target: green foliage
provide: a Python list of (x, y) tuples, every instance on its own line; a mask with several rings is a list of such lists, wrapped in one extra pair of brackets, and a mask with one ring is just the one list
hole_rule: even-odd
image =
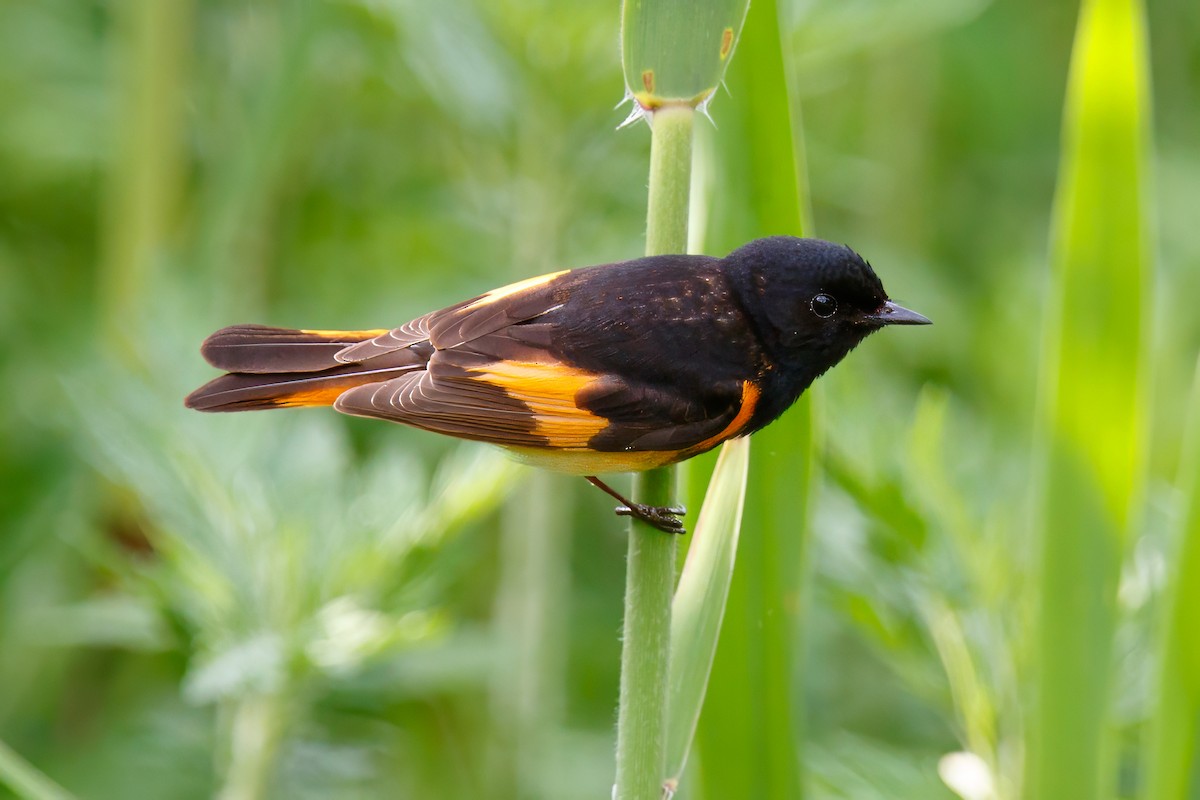
[(1082, 5), (1066, 99), (1062, 156), (1051, 240), (1054, 277), (1047, 337), (1042, 356), (1043, 462), (1039, 470), (1039, 532), (1042, 539), (1041, 586), (1033, 711), (1029, 731), (1027, 792), (1029, 797), (1047, 800), (1077, 793), (1086, 797), (1107, 795), (1118, 771), (1107, 736), (1111, 654), (1116, 625), (1118, 581), (1135, 502), (1143, 485), (1147, 394), (1143, 315), (1151, 275), (1146, 186), (1149, 97), (1142, 7), (1136, 0), (1089, 0)]
[[(210, 375), (195, 347), (217, 325), (245, 321), (337, 327), (388, 326), (520, 276), (642, 254), (648, 137), (619, 125), (619, 20), (614, 3), (366, 1), (176, 3), (168, 10), (84, 0), (0, 4), (0, 548), (0, 743), (0, 797), (78, 796), (199, 798), (264, 786), (268, 797), (598, 797), (611, 784), (625, 542), (609, 501), (575, 479), (517, 473), (482, 449), (317, 410), (217, 418), (184, 412), (181, 396)], [(911, 2), (781, 3), (779, 29), (788, 96), (801, 102), (814, 231), (862, 251), (895, 297), (936, 321), (929, 329), (874, 336), (819, 383), (818, 446), (809, 451), (807, 416), (797, 408), (753, 443), (754, 460), (774, 454), (786, 467), (752, 469), (739, 563), (698, 741), (679, 796), (719, 798), (758, 763), (708, 744), (747, 695), (774, 701), (777, 718), (805, 723), (790, 739), (764, 724), (811, 798), (951, 798), (938, 764), (956, 784), (984, 775), (1000, 799), (1021, 797), (1041, 589), (1029, 489), (1043, 313), (1063, 298), (1046, 296), (1046, 258), (1076, 7), (1028, 0)], [(1155, 285), (1121, 299), (1105, 277), (1106, 314), (1141, 314), (1154, 346), (1113, 345), (1141, 357), (1136, 390), (1144, 405), (1142, 485), (1108, 570), (1112, 641), (1106, 714), (1109, 797), (1166, 797), (1196, 775), (1188, 643), (1194, 623), (1194, 480), (1178, 476), (1197, 347), (1200, 241), (1194, 218), (1200, 130), (1199, 17), (1194, 2), (1147, 3), (1155, 97)], [(794, 223), (746, 199), (791, 192), (797, 116), (784, 134), (755, 24), (766, 7), (756, 2), (715, 109), (719, 128), (697, 122), (704, 207), (691, 225), (709, 253)], [(756, 558), (762, 567), (809, 578), (788, 618), (754, 612), (748, 543), (766, 541), (760, 523), (795, 511), (809, 452), (823, 467), (806, 504), (810, 532)], [(771, 658), (754, 642), (798, 643), (793, 662)], [(158, 13), (169, 18), (155, 48), (137, 28)], [(549, 526), (555, 540), (521, 551), (522, 532)], [(984, 765), (965, 775), (944, 755), (965, 749)], [(1131, 201), (1089, 189), (1080, 200)]]

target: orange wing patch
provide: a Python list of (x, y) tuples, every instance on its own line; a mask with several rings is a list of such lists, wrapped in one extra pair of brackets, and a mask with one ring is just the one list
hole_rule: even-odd
[(502, 389), (510, 396), (528, 406), (533, 417), (535, 426), (533, 433), (548, 440), (550, 448), (584, 448), (593, 436), (608, 425), (608, 420), (579, 407), (575, 399), (579, 391), (599, 378), (595, 374), (558, 364), (515, 361), (500, 361), (469, 370), (478, 379)]

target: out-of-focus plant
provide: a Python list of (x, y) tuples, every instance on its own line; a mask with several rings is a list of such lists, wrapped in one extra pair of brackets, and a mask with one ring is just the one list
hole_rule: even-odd
[[(126, 497), (122, 514), (152, 555), (146, 562), (112, 561), (128, 599), (157, 633), (149, 644), (191, 650), (182, 692), (188, 701), (219, 708), (222, 798), (258, 798), (268, 793), (279, 757), (294, 742), (296, 725), (307, 715), (304, 700), (414, 650), (453, 652), (453, 627), (439, 608), (445, 580), (456, 571), (445, 560), (447, 536), (496, 507), (517, 468), (497, 453), (464, 447), (447, 458), (431, 481), (417, 459), (390, 449), (359, 465), (335, 419), (325, 416), (208, 417), (185, 412), (176, 403), (184, 388), (125, 371), (116, 362), (102, 361), (91, 382), (100, 389), (81, 399), (77, 412), (88, 437), (81, 445), (93, 465)], [(162, 375), (181, 341), (174, 336), (139, 336), (141, 359), (152, 375)], [(169, 632), (183, 638), (177, 644), (163, 639)]]
[(1198, 362), (1190, 398), (1191, 412), (1185, 433), (1183, 454), (1176, 487), (1180, 495), (1177, 530), (1179, 535), (1171, 551), (1176, 566), (1171, 576), (1161, 629), (1157, 638), (1159, 663), (1156, 689), (1144, 752), (1146, 776), (1140, 796), (1146, 800), (1186, 800), (1200, 793), (1200, 778), (1197, 774), (1197, 745), (1200, 740), (1200, 647), (1195, 634), (1200, 624), (1200, 366)]
[(1042, 355), (1040, 464), (1038, 470), (1038, 534), (1041, 540), (1039, 613), (1025, 791), (1029, 798), (1097, 797), (1111, 794), (1118, 772), (1108, 715), (1111, 704), (1113, 648), (1118, 612), (1118, 582), (1144, 484), (1149, 379), (1144, 336), (1152, 272), (1147, 187), (1150, 98), (1144, 11), (1139, 0), (1085, 0), (1081, 8), (1065, 102), (1062, 152), (1051, 236), (1053, 283)]
[[(186, 419), (178, 398), (207, 375), (194, 349), (205, 332), (234, 321), (383, 327), (519, 276), (636, 256), (649, 136), (613, 134), (618, 22), (611, 6), (557, 5), (550, 0), (338, 0), (326, 3), (194, 2), (184, 29), (141, 52), (177, 58), (153, 74), (125, 70), (135, 46), (126, 14), (175, 12), (94, 0), (0, 4), (0, 611), (0, 795), (38, 796), (39, 771), (82, 798), (213, 797), (226, 781), (235, 699), (196, 702), (246, 633), (216, 623), (262, 617), (259, 609), (228, 613), (226, 592), (176, 582), (194, 529), (164, 530), (84, 421), (139, 413), (175, 453), (222, 466), (253, 438), (274, 454), (288, 435), (328, 443), (352, 477), (379, 473), (417, 479), (416, 508), (426, 508), (430, 477), (449, 452), (433, 436), (307, 411), (232, 420)], [(1044, 305), (1046, 228), (1054, 185), (1063, 84), (1077, 8), (1029, 0), (914, 3), (786, 3), (778, 19), (792, 98), (802, 98), (818, 233), (864, 252), (894, 294), (936, 320), (927, 337), (874, 338), (819, 384), (822, 475), (812, 496), (801, 641), (774, 639), (796, 625), (754, 612), (760, 584), (750, 580), (757, 513), (776, 491), (753, 474), (773, 435), (799, 419), (795, 408), (755, 442), (742, 548), (683, 796), (710, 796), (764, 774), (767, 756), (801, 754), (801, 784), (809, 800), (919, 800), (1021, 796), (1027, 665), (1036, 656), (1037, 552), (1026, 501), (1040, 326), (1029, 322)], [(284, 672), (286, 693), (264, 704), (282, 710), (269, 791), (292, 798), (511, 796), (584, 799), (611, 779), (623, 544), (605, 498), (556, 477), (513, 498), (551, 518), (553, 552), (509, 530), (502, 546), (488, 513), (467, 532), (412, 551), (393, 582), (367, 547), (361, 574), (377, 599), (319, 584), (322, 570), (296, 567), (291, 608), (308, 615)], [(1188, 586), (1194, 583), (1182, 423), (1197, 403), (1185, 386), (1195, 364), (1200, 247), (1195, 218), (1198, 18), (1190, 0), (1145, 4), (1153, 39), (1159, 296), (1154, 305), (1152, 449), (1142, 527), (1123, 552), (1107, 727), (1118, 729), (1119, 797), (1169, 798), (1191, 775)], [(715, 108), (719, 129), (697, 123), (697, 177), (708, 202), (692, 203), (691, 250), (719, 255), (753, 235), (760, 199), (792, 172), (762, 138), (784, 130), (759, 101), (776, 95), (753, 65), (764, 7), (755, 4)], [(301, 467), (250, 461), (234, 470), (298, 513), (285, 516), (289, 564), (332, 515)], [(748, 696), (778, 697), (756, 671), (759, 634), (797, 649), (774, 720), (803, 708), (803, 731), (789, 742), (756, 716)], [(131, 370), (92, 347), (106, 315), (168, 351)], [(112, 254), (132, 241), (140, 254), (132, 312), (110, 314)], [(412, 612), (433, 626), (429, 638), (393, 642), (374, 633)], [(167, 198), (118, 237), (108, 228), (134, 198)], [(695, 513), (708, 480), (700, 458), (689, 463), (689, 505)], [(137, 131), (164, 124), (181, 138), (143, 150)], [(149, 488), (180, 479), (138, 433), (136, 451), (167, 470)], [(134, 384), (147, 391), (131, 405), (84, 415), (88, 403), (124, 402)], [(538, 560), (557, 557), (561, 592), (531, 606), (556, 579)], [(333, 527), (360, 549), (365, 541), (346, 518)], [(753, 172), (748, 191), (732, 182), (742, 158)], [(136, 84), (154, 113), (136, 123)], [(163, 309), (155, 326), (133, 319), (147, 309)], [(221, 489), (240, 503), (252, 486)], [(509, 770), (529, 772), (512, 793)]]
[[(954, 406), (928, 393), (919, 408), (904, 468), (881, 468), (849, 453), (863, 444), (844, 430), (829, 465), (836, 483), (883, 523), (888, 535), (869, 539), (872, 560), (898, 571), (885, 592), (857, 591), (845, 599), (847, 613), (892, 662), (907, 684), (953, 710), (955, 732), (965, 753), (946, 755), (940, 770), (945, 783), (963, 798), (1099, 796), (1112, 792), (1117, 778), (1119, 751), (1112, 737), (1113, 642), (1119, 616), (1117, 588), (1131, 526), (1140, 521), (1148, 376), (1144, 348), (1144, 311), (1150, 267), (1145, 186), (1149, 108), (1141, 11), (1137, 3), (1087, 2), (1081, 12), (1067, 99), (1052, 245), (1055, 272), (1042, 355), (1043, 460), (1034, 485), (1039, 541), (1014, 533), (1026, 528), (1028, 503), (997, 500), (1018, 494), (1011, 463), (1021, 453), (1010, 444), (983, 441), (958, 423), (952, 434), (944, 432)], [(944, 675), (932, 675), (917, 649), (925, 649), (939, 661)], [(1030, 575), (1041, 575), (1036, 605), (1027, 591)], [(956, 456), (981, 470), (946, 468)], [(1035, 544), (1041, 549), (1040, 570), (1028, 549)], [(993, 453), (992, 462), (978, 462), (978, 452)], [(1022, 707), (1033, 689), (1033, 708)]]

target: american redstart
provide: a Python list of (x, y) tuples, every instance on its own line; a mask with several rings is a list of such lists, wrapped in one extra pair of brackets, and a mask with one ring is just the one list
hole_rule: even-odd
[(750, 434), (776, 419), (813, 382), (872, 332), (891, 324), (929, 324), (928, 318), (892, 303), (870, 265), (848, 247), (817, 240), (781, 236), (755, 240), (722, 258), (696, 255), (664, 255), (558, 272), (524, 280), (425, 315), (392, 330), (295, 330), (243, 324), (216, 331), (200, 349), (209, 363), (228, 372), (190, 394), (185, 405), (204, 411), (234, 411), (327, 404), (346, 414), (387, 419), (442, 434), (499, 445), (529, 464), (583, 476), (626, 505), (618, 510), (670, 532), (682, 532), (678, 509), (633, 504), (595, 477), (597, 473), (646, 470), (697, 456), (730, 438)]

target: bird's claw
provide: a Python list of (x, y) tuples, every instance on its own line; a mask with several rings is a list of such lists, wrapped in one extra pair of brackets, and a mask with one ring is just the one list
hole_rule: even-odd
[(672, 534), (683, 534), (687, 531), (679, 517), (687, 512), (683, 506), (660, 507), (637, 503), (619, 506), (615, 510), (617, 515), (634, 517), (664, 532)]

